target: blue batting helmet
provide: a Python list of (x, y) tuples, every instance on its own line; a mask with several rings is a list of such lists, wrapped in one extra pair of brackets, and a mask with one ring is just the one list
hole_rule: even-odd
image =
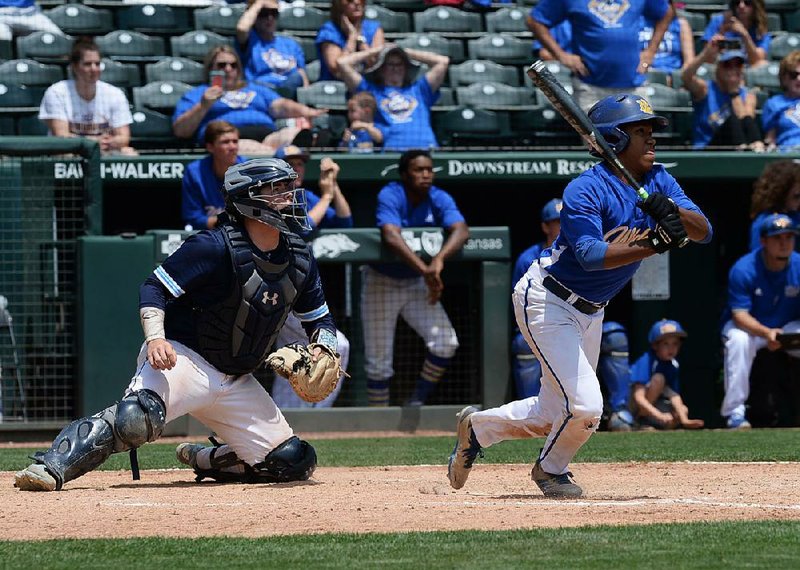
[[(598, 131), (609, 144), (615, 153), (620, 153), (626, 148), (630, 140), (628, 135), (619, 126), (641, 121), (652, 121), (654, 129), (662, 129), (668, 126), (668, 121), (665, 117), (654, 114), (651, 105), (645, 98), (635, 94), (627, 94), (623, 93), (606, 97), (593, 105), (589, 111), (588, 116)], [(589, 152), (595, 156), (599, 155), (593, 149)]]

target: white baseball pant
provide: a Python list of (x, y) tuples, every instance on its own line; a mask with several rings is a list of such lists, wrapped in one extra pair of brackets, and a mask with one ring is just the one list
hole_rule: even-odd
[(177, 354), (177, 364), (170, 370), (159, 371), (152, 368), (146, 359), (146, 345), (142, 346), (137, 361), (137, 371), (128, 388), (128, 393), (147, 388), (158, 394), (166, 405), (166, 423), (187, 414), (191, 415), (215, 432), (235, 451), (237, 456), (251, 466), (262, 461), (270, 451), (293, 436), (293, 431), (272, 399), (251, 373), (239, 377), (225, 374), (212, 366), (196, 352), (178, 342), (169, 340)]
[(516, 285), (512, 296), (516, 320), (524, 337), (542, 365), (542, 383), (539, 395), (512, 402), (499, 407), (474, 413), (471, 417), (472, 427), (481, 446), (486, 447), (505, 440), (541, 436), (547, 436), (540, 457), (542, 469), (547, 473), (560, 474), (567, 472), (569, 462), (598, 426), (603, 406), (601, 389), (595, 371), (599, 355), (602, 331), (603, 309), (590, 316), (582, 313), (544, 288), (542, 282), (545, 274), (538, 263), (533, 263), (528, 271)]
[(48, 32), (60, 36), (64, 35), (60, 28), (41, 12), (37, 5), (26, 8), (18, 8), (12, 7), (0, 8), (0, 40), (11, 41), (14, 36), (19, 35), (27, 35), (34, 32), (41, 31)]
[(724, 345), (724, 364), (723, 371), (725, 392), (721, 408), (721, 416), (726, 417), (734, 414), (744, 416), (745, 412), (745, 403), (749, 396), (750, 386), (749, 379), (752, 365), (758, 350), (767, 346), (767, 340), (762, 337), (754, 336), (739, 328), (730, 320), (723, 326), (722, 337)]
[[(278, 407), (282, 409), (293, 408), (322, 408), (331, 407), (340, 393), (345, 376), (342, 374), (336, 387), (332, 393), (322, 401), (315, 403), (305, 401), (296, 394), (287, 379), (276, 373), (271, 391), (271, 396)], [(301, 323), (294, 313), (290, 314), (278, 335), (275, 345), (278, 348), (294, 343), (308, 344), (309, 340)], [(349, 360), (350, 344), (346, 336), (337, 329), (337, 349), (341, 359), (341, 366), (346, 372)]]
[(385, 380), (393, 376), (393, 352), (397, 318), (400, 314), (411, 328), (424, 339), (427, 350), (438, 357), (451, 358), (459, 347), (457, 335), (440, 301), (432, 305), (427, 301), (428, 290), (423, 278), (398, 279), (387, 276), (367, 266), (362, 266), (362, 277), (361, 316), (364, 335), (365, 353), (365, 368), (368, 379)]

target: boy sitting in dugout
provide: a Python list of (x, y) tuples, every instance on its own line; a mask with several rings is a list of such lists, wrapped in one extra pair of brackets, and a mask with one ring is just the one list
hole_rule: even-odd
[(703, 419), (689, 419), (688, 410), (680, 394), (677, 356), (683, 341), (688, 335), (677, 321), (664, 319), (653, 324), (647, 338), (652, 347), (632, 365), (631, 372), (632, 392), (631, 405), (632, 411), (640, 426), (661, 429), (701, 429), (704, 425)]

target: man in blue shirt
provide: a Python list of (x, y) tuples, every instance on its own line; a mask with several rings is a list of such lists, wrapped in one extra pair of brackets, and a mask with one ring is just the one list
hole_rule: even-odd
[(590, 109), (589, 118), (618, 155), (620, 161), (650, 196), (643, 202), (610, 162), (600, 162), (570, 182), (564, 191), (560, 235), (516, 285), (513, 296), (516, 320), (525, 339), (542, 364), (543, 374), (540, 395), (484, 411), (468, 406), (460, 412), (457, 426), (458, 438), (449, 462), (448, 475), (452, 488), (462, 488), (481, 449), (510, 438), (545, 436), (546, 441), (533, 468), (531, 477), (546, 497), (582, 497), (582, 489), (573, 482), (568, 464), (598, 426), (603, 409), (602, 393), (595, 371), (600, 350), (604, 307), (628, 283), (644, 258), (678, 247), (685, 238), (704, 243), (711, 239), (711, 224), (663, 166), (655, 163), (654, 129), (666, 127), (668, 120), (654, 114), (647, 100), (631, 93), (606, 97)]
[(750, 392), (749, 376), (757, 351), (765, 347), (773, 352), (782, 346), (776, 337), (788, 322), (800, 318), (800, 254), (793, 251), (798, 230), (792, 219), (784, 214), (773, 214), (765, 219), (761, 226), (761, 247), (741, 257), (730, 270), (728, 289), (728, 306), (724, 315), (727, 321), (722, 331), (725, 350), (724, 365), (724, 377), (725, 393), (721, 409), (728, 428), (739, 429), (751, 427), (745, 416), (745, 404)]
[[(411, 150), (402, 154), (399, 161), (400, 182), (390, 182), (379, 192), (376, 218), (383, 242), (402, 262), (373, 264), (364, 267), (361, 313), (363, 328), (369, 406), (389, 406), (390, 385), (393, 374), (393, 348), (397, 319), (400, 315), (425, 341), (427, 353), (415, 390), (406, 405), (422, 405), (443, 376), (459, 345), (456, 333), (440, 301), (444, 288), (441, 275), (445, 260), (460, 250), (469, 236), (468, 226), (450, 194), (434, 185), (433, 161), (429, 152), (421, 150)], [(402, 228), (429, 227), (446, 230), (447, 236), (443, 242), (431, 239), (435, 247), (426, 247), (426, 253), (432, 257), (427, 263), (409, 245), (404, 238)]]
[(238, 155), (239, 145), (239, 136), (238, 129), (226, 121), (219, 120), (210, 122), (204, 134), (205, 145), (209, 155), (202, 159), (189, 163), (185, 170), (182, 182), (182, 202), (181, 209), (183, 222), (192, 229), (210, 229), (216, 227), (218, 220), (218, 215), (224, 211), (225, 203), (223, 189), (224, 175), (228, 168), (245, 160)]

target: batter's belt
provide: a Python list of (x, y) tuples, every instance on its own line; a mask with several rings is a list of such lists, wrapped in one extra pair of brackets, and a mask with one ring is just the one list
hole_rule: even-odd
[(605, 307), (606, 303), (599, 304), (591, 302), (575, 294), (548, 274), (543, 280), (542, 285), (549, 291), (558, 297), (571, 305), (584, 314), (591, 315), (597, 313)]

